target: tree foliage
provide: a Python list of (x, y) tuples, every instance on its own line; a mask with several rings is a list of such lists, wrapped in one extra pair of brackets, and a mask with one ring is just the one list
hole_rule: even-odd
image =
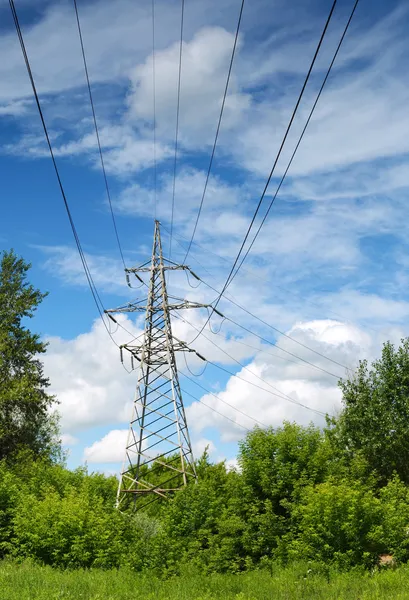
[(28, 448), (37, 454), (50, 453), (53, 448), (56, 424), (48, 413), (54, 399), (46, 392), (49, 382), (43, 372), (43, 366), (38, 356), (46, 351), (46, 344), (42, 342), (39, 335), (31, 332), (23, 323), (25, 319), (33, 317), (35, 311), (45, 296), (26, 280), (30, 265), (12, 251), (3, 253), (0, 263), (0, 458), (11, 458), (21, 449)]
[(386, 483), (396, 472), (405, 483), (409, 483), (409, 339), (403, 339), (400, 347), (396, 349), (390, 342), (386, 343), (383, 348), (381, 359), (376, 361), (369, 367), (367, 361), (362, 361), (353, 377), (340, 383), (343, 394), (344, 409), (337, 424), (340, 445), (350, 457), (360, 455), (367, 461), (368, 467), (377, 474), (382, 483)]

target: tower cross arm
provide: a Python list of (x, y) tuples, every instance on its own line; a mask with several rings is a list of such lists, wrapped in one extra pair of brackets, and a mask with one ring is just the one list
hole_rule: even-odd
[[(146, 304), (141, 304), (137, 303), (129, 303), (125, 305), (115, 308), (111, 309), (106, 309), (105, 312), (109, 316), (116, 313), (142, 312), (146, 312), (148, 308)], [(211, 304), (206, 304), (180, 299), (179, 302), (172, 303), (168, 303), (167, 308), (169, 310), (177, 310), (195, 308), (212, 308)], [(152, 313), (159, 312), (163, 312), (163, 307), (159, 306), (149, 306), (149, 309)], [(110, 318), (114, 320), (112, 316)]]

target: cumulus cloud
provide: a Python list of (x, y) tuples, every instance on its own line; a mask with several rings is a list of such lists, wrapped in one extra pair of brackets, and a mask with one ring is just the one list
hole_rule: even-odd
[[(189, 422), (197, 434), (214, 427), (221, 435), (222, 441), (233, 441), (243, 437), (246, 429), (252, 429), (255, 425), (279, 427), (285, 419), (307, 425), (311, 420), (321, 425), (325, 422), (323, 417), (313, 411), (335, 415), (341, 408), (341, 393), (337, 386), (337, 378), (330, 374), (346, 377), (349, 372), (341, 365), (354, 370), (360, 357), (367, 356), (373, 352), (371, 337), (355, 327), (340, 322), (327, 320), (298, 323), (288, 332), (291, 337), (338, 363), (334, 364), (307, 349), (295, 344), (291, 339), (282, 337), (277, 340), (280, 346), (326, 371), (321, 371), (308, 364), (300, 362), (284, 362), (273, 355), (262, 350), (257, 354), (248, 366), (237, 373), (240, 378), (231, 377), (223, 390), (214, 395), (206, 395), (202, 397), (203, 404), (195, 402), (187, 409)], [(204, 404), (209, 405), (214, 411), (207, 409)], [(231, 420), (224, 419), (223, 414)]]
[[(409, 11), (405, 5), (393, 12), (386, 5), (366, 21), (357, 14), (285, 185), (243, 269), (227, 290), (238, 302), (307, 345), (352, 368), (360, 355), (373, 356), (373, 350), (386, 335), (397, 338), (408, 322), (407, 266), (402, 258), (407, 252), (406, 196), (409, 185), (406, 164), (409, 152), (408, 90), (401, 78), (409, 59), (405, 30)], [(215, 160), (196, 238), (205, 250), (192, 249), (189, 260), (200, 259), (199, 274), (209, 269), (220, 290), (238, 250), (271, 167), (315, 45), (319, 24), (315, 10), (301, 2), (295, 5), (302, 24), (293, 29), (293, 9), (271, 10), (271, 2), (258, 0), (244, 19)], [(110, 3), (101, 0), (80, 10), (107, 171), (115, 176), (115, 208), (125, 216), (151, 217), (152, 188), (149, 170), (153, 166), (152, 129), (152, 59), (150, 7), (127, 0)], [(200, 201), (231, 52), (237, 4), (231, 0), (207, 3), (193, 0), (186, 17), (183, 57), (179, 158), (176, 183), (176, 215), (174, 232), (190, 237)], [(74, 15), (69, 5), (44, 3), (35, 22), (25, 25), (26, 42), (44, 102), (56, 156), (61, 160), (86, 157), (90, 166), (100, 168), (89, 110)], [(123, 372), (114, 346), (102, 341), (106, 334), (99, 323), (73, 341), (53, 337), (44, 363), (61, 403), (64, 429), (73, 432), (98, 424), (117, 426), (126, 422), (135, 380)], [(220, 337), (205, 334), (222, 346), (220, 351), (204, 335), (195, 342), (196, 350), (219, 363), (237, 366), (222, 350), (241, 361), (252, 361), (239, 375), (260, 384), (259, 376), (295, 401), (324, 412), (338, 410), (340, 395), (333, 378), (302, 363), (285, 362), (285, 355), (225, 322)], [(173, 147), (177, 91), (179, 16), (175, 2), (158, 1), (156, 64), (157, 119), (158, 215), (165, 222), (170, 220), (173, 179)], [(1, 152), (37, 159), (47, 155), (43, 139), (33, 127), (31, 95), (14, 31), (5, 28), (0, 35), (0, 47), (9, 58), (0, 65), (0, 118), (21, 118), (22, 134), (14, 130)], [(315, 414), (243, 381), (232, 379), (221, 385), (220, 398), (268, 424), (278, 425), (284, 417), (308, 422)], [(236, 439), (255, 422), (208, 395), (202, 400), (232, 418), (236, 425), (196, 403), (188, 409), (199, 441), (206, 427), (218, 427), (224, 439)], [(281, 173), (307, 116), (341, 28), (343, 15), (337, 14), (275, 175)], [(86, 284), (75, 250), (62, 245), (46, 249), (46, 268), (74, 287)], [(122, 280), (121, 264), (97, 251), (86, 256), (97, 287), (122, 294), (116, 282)], [(175, 295), (202, 302), (212, 302), (217, 294), (203, 285), (193, 291), (183, 277), (172, 275), (170, 289)], [(189, 342), (205, 322), (206, 314), (191, 312), (180, 315), (195, 326), (175, 319), (174, 334)], [(340, 376), (344, 370), (282, 337), (278, 344)], [(242, 322), (244, 313), (223, 299), (220, 308)], [(384, 328), (383, 334), (365, 335), (358, 324)], [(183, 259), (184, 252), (173, 244), (173, 258)], [(189, 366), (200, 369), (199, 359), (189, 355)], [(223, 264), (210, 256), (214, 250), (228, 261)], [(260, 40), (261, 18), (269, 35)], [(338, 322), (324, 318), (338, 312)], [(132, 332), (140, 329), (126, 320)], [(266, 198), (274, 191), (274, 177)], [(128, 239), (135, 243), (134, 230)]]
[[(59, 278), (65, 284), (73, 286), (87, 287), (88, 283), (80, 257), (76, 248), (68, 246), (37, 246), (35, 247), (48, 257), (42, 265), (44, 269), (54, 276)], [(114, 291), (119, 295), (129, 296), (132, 293), (126, 283), (121, 261), (105, 255), (97, 254), (85, 253), (85, 257), (94, 282), (98, 289), (109, 291)]]
[[(210, 142), (214, 136), (213, 130), (218, 117), (234, 40), (234, 36), (223, 28), (204, 28), (197, 32), (190, 42), (184, 42), (183, 51), (182, 109), (180, 123), (181, 140), (184, 145), (193, 145), (196, 149), (202, 142)], [(179, 57), (179, 44), (175, 43), (170, 47), (155, 54), (157, 127), (159, 135), (172, 137), (174, 133), (174, 122), (176, 111), (176, 83), (178, 79)], [(131, 117), (139, 119), (152, 120), (152, 106), (153, 90), (152, 67), (153, 56), (149, 56), (145, 63), (136, 67), (131, 74), (132, 89), (128, 99)], [(250, 96), (238, 91), (234, 74), (230, 86), (225, 108), (223, 126), (227, 129), (237, 124), (241, 114), (250, 105)]]
[(72, 435), (68, 433), (63, 433), (61, 436), (61, 441), (62, 445), (67, 447), (76, 445), (79, 441), (77, 438)]
[[(127, 422), (130, 414), (135, 384), (135, 380), (124, 371), (120, 361), (118, 348), (110, 341), (101, 320), (97, 320), (90, 331), (70, 340), (54, 337), (48, 338), (49, 348), (44, 358), (45, 371), (51, 382), (51, 392), (56, 395), (60, 403), (58, 409), (61, 415), (62, 430), (71, 434), (94, 426)], [(118, 320), (131, 334), (118, 327), (115, 337), (118, 344), (128, 342), (134, 336), (140, 335), (141, 331), (129, 320), (119, 314)]]
[(119, 430), (112, 430), (100, 440), (85, 448), (83, 459), (89, 463), (116, 463), (120, 462), (124, 459), (126, 442), (128, 433), (128, 429), (123, 429)]

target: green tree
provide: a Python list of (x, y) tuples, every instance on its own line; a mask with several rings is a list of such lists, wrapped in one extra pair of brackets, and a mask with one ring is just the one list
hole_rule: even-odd
[(247, 556), (256, 564), (274, 556), (280, 545), (280, 541), (292, 528), (292, 506), (299, 501), (300, 494), (306, 486), (324, 481), (332, 462), (331, 447), (322, 431), (313, 425), (305, 427), (292, 423), (286, 422), (278, 429), (270, 428), (263, 430), (256, 428), (240, 443), (239, 463), (242, 469), (242, 484), (240, 512), (246, 527), (242, 537)]
[(293, 520), (297, 530), (296, 539), (283, 540), (289, 559), (310, 560), (336, 565), (343, 568), (361, 564), (368, 566), (375, 564), (379, 553), (384, 549), (380, 536), (383, 513), (381, 501), (375, 496), (372, 490), (361, 483), (355, 484), (348, 479), (343, 481), (327, 481), (318, 485), (306, 487), (301, 495), (300, 502), (293, 506)]
[(48, 412), (55, 398), (45, 392), (50, 383), (43, 373), (43, 366), (38, 356), (46, 351), (46, 344), (41, 341), (39, 335), (33, 333), (22, 324), (24, 319), (33, 317), (35, 311), (46, 295), (42, 293), (27, 281), (27, 273), (31, 266), (11, 251), (2, 253), (0, 264), (0, 459), (16, 457), (16, 453), (24, 449), (29, 449), (36, 455), (48, 454), (57, 448), (55, 443), (56, 425), (55, 420)]
[(389, 342), (384, 345), (381, 359), (376, 361), (369, 367), (367, 361), (361, 361), (354, 377), (340, 383), (343, 394), (344, 409), (335, 427), (335, 438), (350, 458), (362, 456), (367, 463), (369, 468), (377, 474), (383, 486), (396, 472), (404, 483), (409, 483), (409, 338), (402, 340), (401, 346), (397, 349)]

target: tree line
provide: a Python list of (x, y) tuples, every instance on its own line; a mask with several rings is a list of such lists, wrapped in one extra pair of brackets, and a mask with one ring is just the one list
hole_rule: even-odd
[(375, 566), (381, 553), (392, 554), (397, 562), (407, 562), (409, 554), (409, 339), (404, 339), (399, 347), (386, 342), (379, 359), (370, 364), (362, 360), (354, 374), (340, 383), (343, 399), (342, 411), (322, 428), (286, 422), (279, 428), (255, 428), (239, 443), (238, 470), (228, 470), (224, 462), (212, 463), (206, 451), (197, 462), (198, 483), (189, 485), (168, 500), (155, 502), (144, 510), (119, 512), (114, 508), (117, 479), (79, 469), (66, 469), (59, 439), (58, 420), (51, 410), (58, 400), (48, 394), (49, 381), (44, 374), (40, 356), (48, 349), (39, 336), (26, 327), (45, 295), (28, 282), (29, 265), (13, 252), (4, 252), (0, 264), (0, 558), (33, 559), (41, 563), (61, 567), (111, 568), (127, 566), (139, 571), (148, 570), (163, 574), (177, 573), (188, 563), (206, 572), (237, 572), (303, 560), (324, 567), (334, 565), (341, 569)]

